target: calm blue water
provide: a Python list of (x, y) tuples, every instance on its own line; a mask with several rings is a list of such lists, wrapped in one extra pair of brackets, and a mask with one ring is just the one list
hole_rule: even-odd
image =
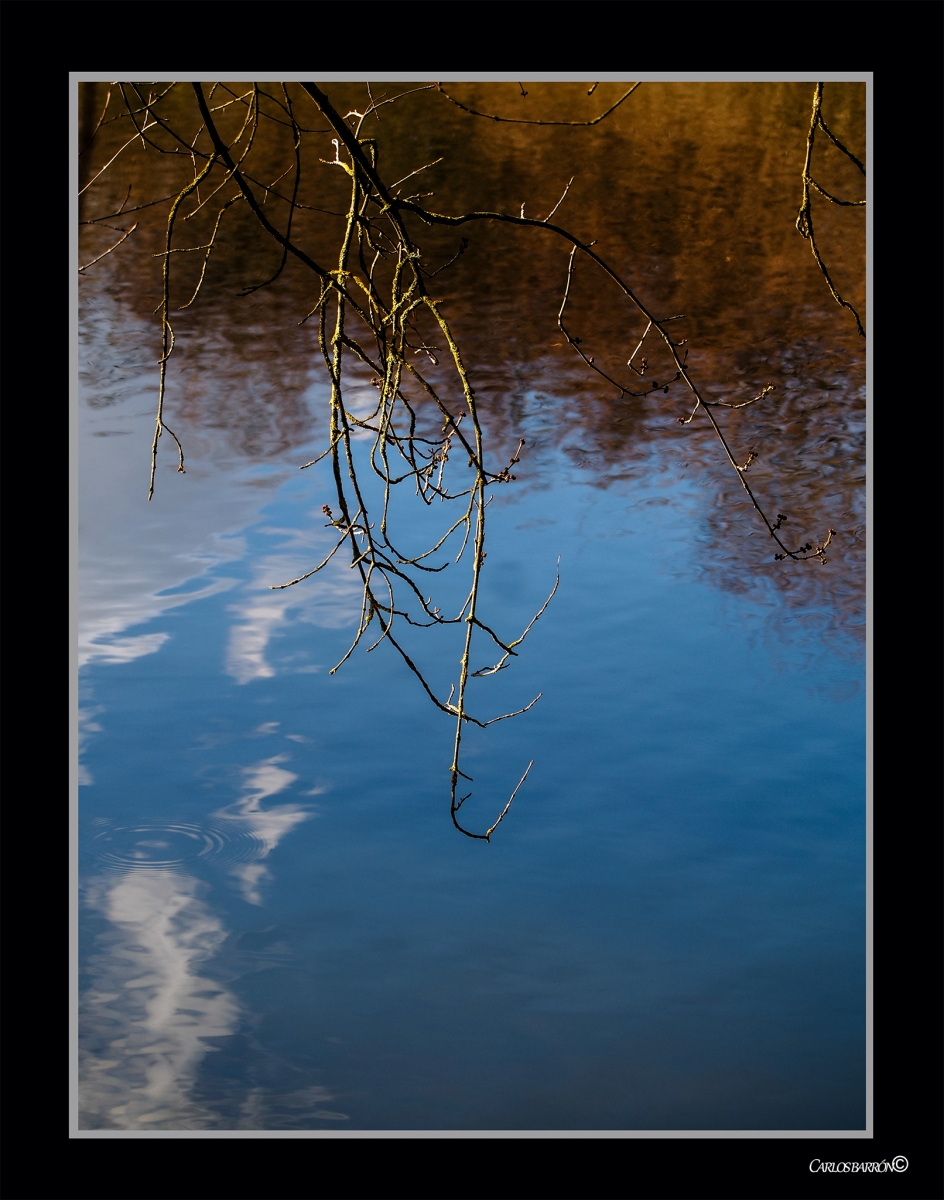
[[(530, 759), (534, 768), (490, 845), (461, 837), (448, 819), (451, 728), (388, 646), (355, 654), (335, 677), (327, 673), (350, 643), (359, 596), (345, 567), (284, 592), (267, 588), (311, 566), (326, 537), (319, 506), (331, 497), (326, 473), (296, 471), (304, 447), (269, 466), (195, 459), (185, 482), (167, 466), (150, 509), (143, 503), (151, 397), (132, 388), (108, 410), (82, 409), (83, 518), (87, 527), (84, 776), (80, 805), (84, 1129), (861, 1129), (865, 1124), (865, 773), (863, 665), (826, 635), (829, 613), (787, 607), (774, 587), (748, 596), (720, 590), (699, 571), (698, 487), (659, 449), (630, 477), (605, 488), (578, 468), (522, 476), (492, 503), (484, 607), (499, 632), (515, 637), (546, 598), (560, 560), (560, 589), (509, 672), (475, 684), (472, 710), (488, 716), (544, 696), (527, 715), (469, 735), (464, 769), (476, 779), (466, 818), (478, 830), (491, 825)], [(457, 665), (455, 644), (435, 630), (410, 642), (445, 691)]]

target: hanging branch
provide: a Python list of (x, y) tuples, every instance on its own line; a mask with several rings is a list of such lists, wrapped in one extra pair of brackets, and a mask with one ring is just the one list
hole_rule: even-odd
[(818, 184), (810, 175), (814, 141), (817, 129), (821, 129), (838, 149), (850, 159), (865, 177), (865, 168), (858, 158), (841, 143), (825, 124), (821, 113), (824, 85), (822, 82), (815, 84), (811, 122), (807, 138), (806, 155), (802, 176), (803, 196), (796, 222), (796, 228), (803, 238), (809, 241), (814, 258), (821, 271), (833, 297), (840, 306), (849, 310), (854, 317), (859, 335), (865, 337), (865, 331), (856, 308), (840, 295), (822, 258), (816, 242), (813, 223), (811, 192), (811, 187), (832, 203), (843, 206), (865, 206), (866, 201), (853, 201), (838, 199)]
[[(303, 138), (318, 132), (305, 130), (283, 85), (281, 99), (257, 86), (214, 107), (198, 82), (191, 85), (201, 124), (190, 139), (153, 111), (163, 96), (137, 96), (138, 107), (119, 84), (137, 140), (170, 154), (188, 153), (194, 165), (193, 179), (175, 195), (168, 214), (163, 257), (160, 379), (148, 498), (153, 497), (158, 441), (166, 429), (178, 447), (178, 471), (185, 469), (182, 445), (163, 420), (168, 361), (175, 341), (169, 318), (173, 255), (204, 251), (199, 278), (186, 308), (199, 296), (225, 212), (241, 200), (281, 251), (279, 266), (268, 280), (245, 289), (244, 294), (269, 286), (280, 276), (290, 254), (318, 278), (319, 298), (300, 323), (316, 319), (319, 348), (330, 382), (328, 446), (301, 470), (328, 459), (338, 506), (321, 508), (334, 544), (319, 563), (273, 589), (301, 586), (345, 552), (362, 585), (360, 613), (350, 646), (331, 671), (333, 675), (362, 643), (369, 653), (387, 641), (438, 708), (455, 721), (450, 777), (450, 816), (456, 828), (470, 838), (488, 841), (509, 811), (533, 764), (527, 767), (495, 821), (483, 832), (472, 831), (458, 817), (472, 792), (460, 795), (462, 738), (468, 725), (484, 728), (530, 711), (540, 694), (518, 709), (490, 717), (470, 712), (469, 681), (505, 671), (557, 592), (560, 571), (546, 600), (516, 640), (505, 640), (484, 617), (481, 605), (489, 489), (510, 483), (525, 446), (524, 438), (506, 465), (491, 464), (473, 383), (455, 334), (427, 283), (454, 263), (469, 242), (463, 237), (455, 255), (435, 271), (426, 271), (412, 227), (456, 227), (476, 221), (536, 229), (570, 247), (565, 284), (557, 321), (560, 332), (584, 363), (626, 398), (646, 397), (684, 380), (695, 405), (679, 422), (687, 425), (702, 409), (747, 496), (779, 548), (776, 559), (825, 559), (834, 530), (819, 544), (790, 549), (779, 536), (786, 515), (768, 519), (746, 477), (756, 453), (739, 462), (713, 410), (761, 403), (774, 388), (771, 383), (750, 399), (705, 400), (687, 367), (686, 339), (674, 340), (669, 325), (683, 316), (658, 317), (593, 246), (551, 221), (569, 192), (572, 178), (545, 219), (482, 210), (453, 215), (431, 211), (398, 191), (405, 182), (436, 163), (425, 163), (388, 186), (379, 168), (377, 142), (362, 135), (364, 123), (384, 106), (435, 84), (374, 100), (361, 112), (339, 113), (317, 84), (300, 83), (332, 134), (334, 158), (320, 160), (345, 175), (348, 200), (335, 266), (323, 266), (298, 244), (292, 221), (298, 208), (304, 164)], [(626, 365), (636, 378), (646, 375), (647, 358), (637, 359), (650, 334), (661, 340), (675, 365), (674, 376), (638, 390), (596, 364), (565, 321), (578, 254), (611, 280), (647, 324)], [(458, 674), (446, 697), (438, 693), (399, 639), (402, 627), (430, 628), (436, 625), (463, 629)], [(403, 484), (411, 486), (422, 504), (450, 503), (452, 514), (433, 544), (417, 552), (403, 544), (391, 517), (392, 489)], [(251, 151), (261, 119), (270, 119), (292, 131), (292, 160), (274, 183), (293, 171), (291, 194), (288, 198), (248, 173)], [(191, 219), (229, 183), (237, 189), (217, 211), (209, 241), (200, 246), (174, 247), (174, 228), (184, 200), (196, 192), (197, 205), (184, 219)], [(446, 616), (428, 593), (428, 578), (464, 561), (470, 574), (459, 609)], [(352, 365), (369, 371), (377, 396), (371, 412), (351, 413), (346, 396)], [(528, 124), (597, 125), (640, 86), (635, 84), (616, 104), (591, 122), (524, 121), (475, 112), (447, 95), (449, 101), (473, 115)], [(231, 107), (246, 114), (236, 137), (228, 142), (220, 130), (218, 113)], [(501, 653), (494, 665), (471, 670), (472, 655), (482, 636)], [(284, 224), (271, 219), (263, 207), (270, 195), (289, 207)], [(438, 434), (430, 434), (419, 418), (424, 403), (442, 419)], [(175, 143), (170, 151), (146, 136), (156, 128)], [(370, 480), (378, 480), (381, 499), (375, 506), (367, 493)], [(448, 381), (462, 400), (447, 400)], [(213, 190), (201, 201), (199, 189), (205, 181)], [(825, 129), (817, 107), (813, 128)], [(205, 133), (210, 149), (196, 149)], [(442, 370), (428, 376), (426, 363)]]

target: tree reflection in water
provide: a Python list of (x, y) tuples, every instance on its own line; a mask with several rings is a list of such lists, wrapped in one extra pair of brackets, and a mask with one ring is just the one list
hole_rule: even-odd
[[(462, 826), (462, 730), (523, 712), (487, 718), (467, 708), (470, 681), (506, 668), (541, 609), (516, 641), (491, 628), (479, 605), (489, 489), (507, 487), (527, 468), (529, 486), (541, 486), (541, 473), (586, 470), (604, 488), (661, 450), (705, 497), (692, 507), (703, 550), (698, 564), (727, 588), (778, 588), (790, 604), (828, 600), (839, 636), (855, 636), (862, 612), (863, 366), (860, 347), (823, 304), (820, 250), (812, 263), (794, 229), (798, 185), (808, 209), (807, 84), (657, 84), (590, 95), (576, 85), (534, 85), (520, 95), (509, 85), (397, 85), (380, 95), (361, 85), (174, 85), (84, 85), (83, 198), (90, 286), (123, 291), (135, 307), (157, 306), (163, 349), (151, 485), (162, 433), (177, 441), (176, 470), (185, 470), (184, 443), (209, 436), (211, 453), (272, 454), (308, 434), (299, 397), (317, 344), (331, 389), (324, 435), (337, 495), (322, 511), (337, 541), (325, 559), (279, 587), (299, 585), (343, 551), (361, 581), (361, 612), (352, 646), (390, 641), (438, 707), (456, 719), (450, 808), (457, 829), (487, 841), (515, 796), (482, 834)], [(863, 311), (862, 230), (854, 211), (824, 214), (818, 240), (857, 317)], [(405, 627), (453, 627), (461, 636), (459, 675), (447, 695), (435, 689), (400, 632)], [(402, 484), (434, 513), (447, 500), (459, 509), (425, 547), (405, 546), (396, 530)], [(829, 85), (830, 124), (848, 146), (863, 144), (863, 85)], [(839, 151), (816, 168), (825, 193), (854, 196), (859, 160)], [(451, 559), (468, 563), (468, 582), (453, 593), (439, 576)], [(473, 662), (473, 637), (492, 644), (495, 661)], [(449, 600), (431, 596), (430, 571)], [(578, 253), (596, 269), (574, 273)]]

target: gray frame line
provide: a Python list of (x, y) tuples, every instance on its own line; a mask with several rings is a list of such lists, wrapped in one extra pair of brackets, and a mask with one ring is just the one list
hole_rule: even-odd
[[(874, 1137), (873, 838), (873, 564), (869, 554), (866, 571), (866, 1127), (862, 1130), (313, 1130), (300, 1131), (258, 1130), (79, 1130), (78, 1125), (78, 673), (77, 628), (78, 469), (77, 454), (78, 402), (78, 277), (75, 271), (78, 249), (78, 83), (130, 79), (197, 81), (221, 78), (277, 82), (301, 77), (296, 71), (282, 73), (242, 71), (173, 72), (166, 71), (70, 71), (70, 246), (72, 253), (69, 269), (70, 316), (70, 566), (71, 570), (70, 611), (73, 634), (70, 679), (72, 722), (70, 741), (70, 1138), (567, 1138), (858, 1139)], [(604, 82), (863, 82), (866, 86), (866, 157), (870, 161), (873, 143), (873, 73), (828, 71), (652, 72), (468, 72), (442, 71), (437, 74), (389, 71), (370, 73), (370, 82), (517, 82), (581, 82), (592, 78)], [(871, 528), (872, 512), (873, 355), (870, 338), (866, 345), (866, 525)], [(873, 295), (872, 249), (873, 245), (872, 174), (870, 162), (866, 185), (866, 308), (871, 314)], [(323, 82), (363, 82), (369, 77), (363, 73), (315, 70), (303, 73)]]

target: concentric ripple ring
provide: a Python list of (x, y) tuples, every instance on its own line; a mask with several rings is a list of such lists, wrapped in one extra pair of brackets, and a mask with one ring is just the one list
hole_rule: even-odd
[(104, 871), (171, 872), (188, 870), (203, 862), (213, 862), (217, 864), (250, 862), (265, 856), (267, 850), (266, 843), (245, 823), (237, 821), (215, 820), (201, 825), (183, 823), (165, 824), (142, 823), (124, 827), (110, 827), (93, 838), (96, 856)]

